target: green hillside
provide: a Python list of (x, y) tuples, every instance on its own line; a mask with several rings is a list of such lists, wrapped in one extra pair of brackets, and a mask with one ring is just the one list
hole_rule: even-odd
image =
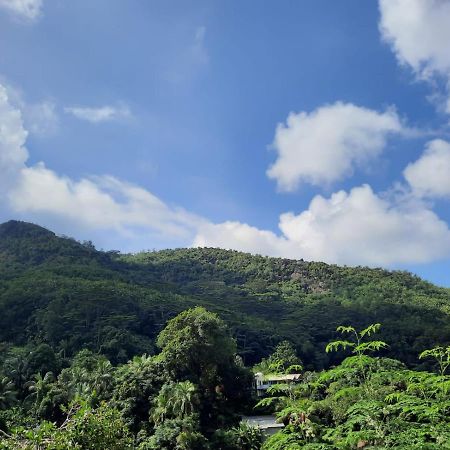
[[(297, 450), (302, 449), (341, 450), (398, 448), (436, 450), (449, 447), (450, 370), (450, 291), (430, 284), (410, 274), (377, 269), (340, 267), (326, 264), (264, 257), (216, 249), (180, 249), (131, 255), (97, 251), (90, 242), (80, 243), (31, 224), (11, 221), (0, 226), (0, 450), (128, 449), (149, 450)], [(241, 420), (243, 415), (274, 413), (284, 428), (266, 440), (260, 430)], [(260, 396), (255, 395), (253, 370), (283, 380), (295, 378), (295, 383), (278, 381)]]
[(154, 352), (154, 340), (169, 318), (188, 308), (199, 305), (217, 313), (227, 324), (237, 342), (239, 353), (247, 364), (253, 364), (269, 354), (277, 343), (286, 339), (292, 342), (307, 367), (319, 369), (335, 361), (323, 351), (327, 342), (334, 337), (336, 326), (348, 323), (361, 327), (377, 322), (383, 323), (382, 338), (391, 344), (385, 355), (397, 358), (411, 365), (418, 364), (417, 353), (438, 343), (450, 343), (450, 291), (430, 284), (409, 273), (376, 269), (342, 267), (320, 263), (265, 257), (217, 249), (179, 249), (129, 255), (95, 250), (90, 242), (80, 243), (29, 223), (11, 221), (0, 225), (0, 341), (3, 347), (46, 344), (70, 357), (84, 347), (104, 354), (114, 363), (123, 363), (135, 355)]

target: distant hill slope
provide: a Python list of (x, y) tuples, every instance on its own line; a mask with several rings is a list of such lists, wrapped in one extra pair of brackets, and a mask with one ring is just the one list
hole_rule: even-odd
[(0, 225), (0, 340), (3, 346), (48, 343), (68, 356), (85, 347), (104, 353), (114, 362), (124, 362), (133, 355), (154, 350), (154, 338), (170, 317), (191, 306), (200, 305), (218, 313), (229, 325), (238, 343), (240, 353), (249, 365), (268, 354), (277, 342), (287, 338), (294, 343), (307, 366), (320, 368), (334, 362), (323, 351), (325, 345), (333, 336), (337, 325), (350, 323), (360, 327), (375, 321), (383, 324), (383, 337), (391, 346), (387, 354), (416, 365), (418, 352), (435, 344), (450, 342), (450, 290), (434, 286), (409, 273), (377, 269), (341, 267), (327, 264), (258, 256), (217, 249), (180, 249), (130, 255), (96, 251), (91, 244), (58, 236), (42, 227), (24, 222), (11, 221)]

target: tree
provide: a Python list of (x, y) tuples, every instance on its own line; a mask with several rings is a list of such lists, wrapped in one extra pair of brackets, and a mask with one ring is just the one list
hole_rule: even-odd
[(158, 336), (157, 345), (162, 349), (161, 356), (166, 366), (175, 379), (189, 379), (203, 388), (213, 389), (221, 371), (233, 365), (236, 351), (236, 344), (230, 337), (224, 323), (217, 315), (207, 311), (202, 306), (184, 311), (169, 321), (165, 328)]
[(52, 385), (56, 381), (52, 372), (47, 372), (43, 377), (40, 372), (34, 375), (34, 380), (30, 381), (26, 384), (29, 394), (25, 401), (32, 400), (35, 410), (39, 411), (42, 403), (45, 398), (48, 394), (50, 390)]
[(251, 380), (250, 373), (236, 363), (236, 344), (229, 334), (225, 324), (217, 315), (210, 312), (201, 307), (197, 307), (185, 311), (169, 321), (166, 327), (158, 336), (157, 343), (162, 350), (159, 356), (170, 377), (174, 381), (190, 381), (197, 386), (201, 404), (200, 415), (200, 422), (203, 428), (214, 429), (221, 423), (225, 423), (233, 419), (234, 411), (247, 395)]
[(63, 370), (58, 378), (58, 382), (66, 388), (71, 398), (82, 397), (93, 402), (109, 399), (112, 393), (114, 385), (114, 376), (113, 378), (114, 369), (110, 362), (102, 355), (98, 355), (88, 350), (83, 350), (75, 356), (70, 367)]
[(294, 346), (290, 342), (285, 340), (281, 342), (276, 346), (275, 350), (269, 357), (265, 362), (265, 364), (267, 367), (268, 371), (272, 371), (281, 373), (290, 372), (297, 372), (302, 370), (302, 363), (300, 359), (297, 355)]
[(0, 410), (7, 409), (16, 402), (16, 395), (15, 386), (13, 382), (6, 377), (2, 377), (4, 378), (0, 378)]
[(180, 419), (168, 419), (163, 422), (156, 428), (155, 432), (152, 436), (141, 443), (138, 448), (140, 450), (209, 450), (208, 441), (199, 430), (197, 421), (191, 416)]
[(64, 422), (58, 426), (51, 422), (42, 422), (39, 427), (28, 430), (20, 428), (13, 430), (12, 434), (3, 433), (4, 438), (0, 442), (0, 449), (49, 449), (60, 450), (64, 449), (95, 450), (100, 449), (123, 450), (133, 449), (133, 439), (126, 427), (118, 411), (104, 403), (94, 409), (85, 400), (79, 400), (69, 404)]
[(427, 358), (432, 358), (437, 362), (440, 378), (441, 396), (443, 399), (450, 390), (450, 386), (448, 382), (445, 377), (447, 370), (450, 366), (450, 346), (445, 347), (439, 346), (434, 347), (434, 348), (423, 351), (419, 356), (420, 359)]
[(44, 376), (48, 372), (57, 373), (61, 368), (59, 359), (52, 348), (48, 344), (42, 343), (36, 347), (32, 348), (28, 356), (28, 360), (29, 372), (34, 374), (38, 373)]
[(185, 382), (174, 383), (170, 383), (163, 385), (156, 399), (156, 406), (152, 414), (152, 417), (156, 424), (163, 422), (167, 418), (177, 418), (182, 419), (193, 414), (199, 402), (196, 386), (191, 381), (183, 381)]
[(6, 359), (3, 365), (3, 371), (7, 376), (14, 384), (17, 394), (18, 400), (23, 400), (26, 395), (26, 391), (25, 386), (29, 378), (30, 374), (27, 358), (24, 351), (17, 350), (19, 351), (12, 353), (14, 354), (10, 358)]
[(155, 357), (143, 355), (135, 357), (126, 364), (118, 368), (115, 374), (115, 387), (112, 400), (112, 404), (120, 410), (129, 428), (136, 433), (149, 427), (149, 416), (153, 401), (158, 394), (163, 384), (170, 381), (165, 372), (163, 364)]
[(352, 348), (352, 353), (360, 357), (370, 352), (376, 351), (389, 347), (384, 341), (365, 341), (365, 337), (369, 337), (380, 330), (381, 324), (377, 323), (370, 325), (366, 328), (358, 332), (353, 326), (339, 326), (336, 330), (342, 334), (349, 334), (353, 336), (353, 341), (343, 340), (339, 340), (331, 342), (326, 346), (326, 352), (336, 351), (340, 348), (344, 349), (348, 348)]

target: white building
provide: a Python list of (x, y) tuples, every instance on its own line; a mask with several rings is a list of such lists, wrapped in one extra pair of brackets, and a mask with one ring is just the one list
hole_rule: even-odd
[(265, 375), (261, 372), (255, 373), (255, 387), (257, 396), (264, 396), (268, 388), (274, 385), (278, 384), (282, 384), (295, 383), (299, 382), (301, 375), (299, 374), (273, 374)]

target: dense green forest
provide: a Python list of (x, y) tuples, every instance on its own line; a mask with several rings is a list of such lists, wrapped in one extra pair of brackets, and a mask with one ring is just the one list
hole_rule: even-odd
[(11, 221), (0, 226), (0, 340), (5, 351), (11, 346), (34, 346), (45, 342), (56, 352), (71, 357), (84, 348), (103, 354), (115, 364), (124, 363), (136, 355), (154, 353), (156, 337), (168, 320), (187, 308), (200, 305), (216, 313), (225, 321), (237, 343), (239, 354), (248, 366), (269, 355), (277, 343), (283, 340), (292, 341), (307, 369), (321, 369), (335, 362), (339, 356), (323, 354), (325, 346), (335, 335), (334, 331), (339, 324), (351, 323), (360, 328), (372, 323), (383, 322), (382, 338), (392, 344), (385, 355), (397, 358), (412, 366), (422, 363), (416, 357), (422, 350), (443, 342), (450, 342), (450, 290), (434, 286), (409, 273), (377, 269), (341, 267), (319, 263), (264, 257), (217, 249), (181, 249), (125, 255), (115, 252), (96, 251), (90, 242), (80, 243), (68, 238), (60, 237), (41, 227), (27, 223)]
[[(97, 251), (90, 241), (81, 243), (29, 223), (13, 221), (0, 225), (0, 448), (81, 448), (200, 449), (260, 449), (262, 437), (258, 431), (239, 423), (239, 416), (257, 411), (276, 412), (287, 427), (264, 443), (264, 449), (337, 448), (447, 448), (450, 386), (445, 366), (450, 360), (450, 290), (434, 286), (409, 273), (378, 269), (341, 267), (328, 264), (258, 256), (217, 249), (183, 249), (145, 252), (126, 255), (116, 251)], [(253, 367), (288, 372), (290, 362), (302, 373), (301, 384), (275, 387), (256, 409), (251, 387)], [(361, 336), (379, 344), (364, 345), (339, 337), (338, 326), (351, 324), (357, 340), (359, 330), (370, 330)], [(286, 358), (283, 345), (290, 349), (291, 357)]]

